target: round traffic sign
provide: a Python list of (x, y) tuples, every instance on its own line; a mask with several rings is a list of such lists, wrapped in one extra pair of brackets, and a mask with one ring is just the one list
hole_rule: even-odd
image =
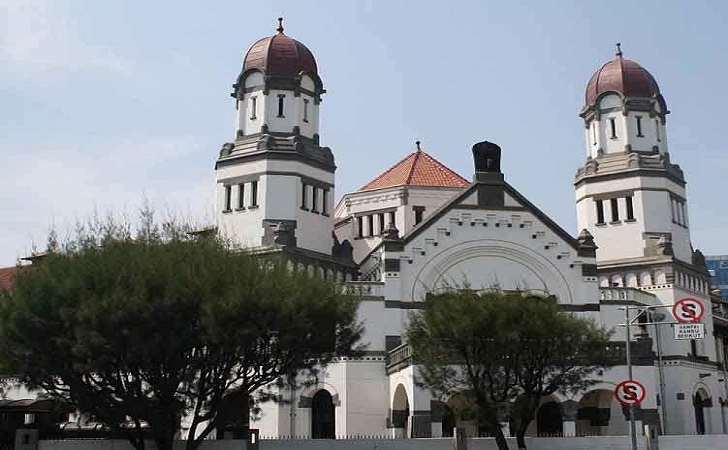
[(635, 380), (625, 380), (618, 384), (614, 392), (617, 399), (623, 406), (638, 405), (646, 398), (646, 389), (641, 383)]
[(703, 316), (705, 311), (702, 302), (696, 299), (687, 297), (689, 298), (684, 298), (678, 301), (673, 305), (672, 312), (676, 320), (681, 323), (691, 323), (700, 321)]

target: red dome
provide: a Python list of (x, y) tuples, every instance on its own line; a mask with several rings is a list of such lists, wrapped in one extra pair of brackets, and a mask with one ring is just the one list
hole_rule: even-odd
[(317, 75), (317, 65), (313, 55), (307, 47), (298, 41), (285, 35), (281, 27), (276, 35), (261, 39), (251, 46), (244, 59), (243, 72), (253, 68), (261, 70), (267, 74), (273, 74), (295, 76), (303, 72)]
[(663, 108), (662, 113), (667, 112), (664, 108), (664, 100), (660, 92), (659, 87), (654, 78), (647, 70), (634, 61), (622, 59), (622, 51), (618, 51), (615, 59), (605, 64), (593, 74), (588, 83), (585, 95), (586, 106), (593, 105), (601, 94), (608, 92), (616, 92), (625, 97), (639, 97), (656, 98)]

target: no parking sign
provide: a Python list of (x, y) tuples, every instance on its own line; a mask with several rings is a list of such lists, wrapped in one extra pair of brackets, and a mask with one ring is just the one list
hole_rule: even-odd
[(700, 321), (703, 316), (705, 311), (702, 302), (696, 299), (687, 297), (682, 299), (675, 303), (672, 309), (673, 315), (678, 322), (683, 323), (692, 323)]
[(623, 406), (638, 405), (646, 398), (646, 389), (639, 381), (633, 380), (625, 380), (618, 384), (614, 392), (617, 399)]

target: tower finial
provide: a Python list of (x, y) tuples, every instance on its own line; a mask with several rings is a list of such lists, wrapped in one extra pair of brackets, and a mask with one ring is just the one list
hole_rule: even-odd
[(278, 20), (279, 24), (277, 29), (276, 30), (278, 33), (283, 34), (284, 29), (283, 24), (283, 17), (280, 17), (276, 20)]
[(616, 46), (617, 50), (615, 54), (616, 57), (620, 59), (622, 59), (622, 54), (623, 56), (621, 49), (621, 43), (616, 43)]
[(421, 151), (420, 145), (421, 143), (419, 140), (415, 142), (416, 146), (416, 150), (419, 151)]

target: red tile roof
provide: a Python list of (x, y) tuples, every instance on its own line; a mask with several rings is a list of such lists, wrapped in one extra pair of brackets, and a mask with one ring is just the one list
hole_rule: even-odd
[(13, 267), (0, 268), (0, 291), (5, 290), (10, 290), (13, 286), (13, 281), (15, 277), (18, 273), (24, 266), (11, 266)]
[(470, 186), (470, 182), (455, 172), (448, 168), (431, 156), (420, 149), (418, 144), (417, 149), (363, 187), (358, 191), (364, 191), (404, 185), (413, 186), (462, 187)]

